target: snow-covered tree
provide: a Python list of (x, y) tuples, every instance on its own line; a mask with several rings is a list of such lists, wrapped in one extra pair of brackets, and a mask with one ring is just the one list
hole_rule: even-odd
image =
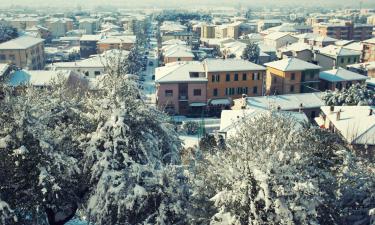
[(18, 35), (17, 29), (11, 26), (1, 23), (0, 24), (0, 43), (5, 42), (7, 41), (15, 38), (19, 36)]
[[(339, 186), (335, 171), (339, 168), (340, 163), (338, 151), (346, 152), (338, 137), (317, 128), (304, 125), (292, 119), (271, 112), (257, 118), (245, 121), (240, 127), (236, 137), (228, 141), (228, 148), (223, 151), (218, 150), (213, 154), (203, 154), (203, 158), (192, 175), (192, 181), (194, 188), (191, 215), (191, 224), (219, 224), (223, 225), (236, 224), (342, 224), (341, 207), (336, 203), (341, 202), (341, 198), (336, 192)], [(353, 178), (350, 182), (356, 182)], [(355, 183), (359, 186), (362, 183)]]
[(242, 57), (244, 59), (254, 63), (259, 63), (260, 48), (259, 48), (258, 44), (254, 43), (251, 43), (247, 45), (243, 52)]
[(340, 90), (330, 91), (326, 91), (322, 97), (326, 104), (327, 105), (375, 105), (375, 92), (371, 90), (367, 89), (365, 85), (357, 84), (353, 84), (355, 85), (352, 85), (348, 88), (344, 88)]
[(164, 114), (148, 107), (142, 100), (141, 92), (136, 88), (136, 81), (132, 75), (125, 75), (115, 72), (101, 78), (97, 91), (91, 92), (79, 87), (68, 87), (63, 80), (55, 82), (51, 87), (43, 89), (26, 87), (13, 96), (13, 90), (5, 89), (5, 98), (1, 100), (0, 117), (0, 178), (0, 196), (14, 211), (18, 219), (16, 224), (63, 225), (77, 215), (81, 215), (97, 225), (106, 224), (133, 224), (142, 223), (157, 224), (184, 224), (186, 197), (185, 181), (180, 166), (179, 152), (181, 145), (176, 134)]
[(0, 224), (3, 225), (10, 224), (17, 221), (17, 219), (14, 215), (14, 211), (10, 208), (8, 204), (0, 199)]

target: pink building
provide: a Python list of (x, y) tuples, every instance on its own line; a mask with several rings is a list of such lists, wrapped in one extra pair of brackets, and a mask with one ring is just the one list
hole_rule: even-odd
[(179, 114), (186, 115), (186, 114), (193, 115), (191, 114), (200, 115), (205, 108), (207, 101), (207, 80), (203, 66), (200, 62), (190, 61), (178, 62), (170, 63), (163, 67), (156, 68), (155, 77), (157, 88), (157, 102), (158, 108), (171, 114)]

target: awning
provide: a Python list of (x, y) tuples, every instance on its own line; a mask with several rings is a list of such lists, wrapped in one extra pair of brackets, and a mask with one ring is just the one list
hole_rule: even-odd
[(228, 98), (225, 98), (221, 99), (213, 99), (208, 103), (211, 105), (231, 105), (231, 100), (227, 99)]
[(201, 107), (206, 106), (206, 103), (196, 102), (192, 102), (194, 103), (190, 103), (190, 107)]

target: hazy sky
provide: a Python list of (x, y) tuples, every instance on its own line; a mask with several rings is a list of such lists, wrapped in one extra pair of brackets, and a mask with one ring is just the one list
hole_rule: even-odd
[[(83, 8), (101, 5), (114, 5), (121, 6), (144, 7), (150, 7), (154, 6), (157, 7), (161, 6), (168, 7), (184, 6), (188, 5), (194, 7), (202, 5), (232, 6), (240, 4), (244, 6), (253, 5), (259, 6), (266, 5), (278, 5), (297, 4), (301, 6), (323, 6), (327, 4), (330, 5), (336, 5), (344, 7), (359, 7), (360, 0), (0, 0), (2, 6), (18, 5), (31, 6), (71, 6), (81, 5)], [(375, 7), (375, 0), (362, 0), (363, 4), (363, 7)]]

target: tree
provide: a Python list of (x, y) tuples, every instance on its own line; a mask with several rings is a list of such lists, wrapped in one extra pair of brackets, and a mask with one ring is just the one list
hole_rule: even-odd
[(15, 221), (17, 221), (15, 217), (14, 219), (14, 211), (11, 209), (10, 208), (8, 204), (0, 199), (0, 224), (3, 225), (9, 224)]
[(348, 88), (344, 88), (340, 90), (330, 91), (330, 90), (325, 92), (322, 98), (325, 102), (326, 105), (331, 105), (335, 106), (342, 105), (374, 105), (375, 103), (375, 92), (371, 90), (367, 89), (365, 85), (357, 84), (353, 84), (355, 85), (352, 85)]
[(247, 45), (243, 52), (242, 57), (244, 59), (254, 63), (259, 63), (260, 48), (259, 47), (256, 43), (251, 43)]
[(30, 225), (38, 224), (63, 225), (77, 215), (81, 215), (87, 218), (89, 223), (98, 224), (184, 224), (187, 189), (180, 165), (179, 152), (181, 144), (172, 126), (168, 123), (167, 116), (155, 109), (149, 108), (142, 100), (141, 92), (136, 88), (136, 81), (132, 75), (126, 75), (114, 70), (109, 70), (110, 74), (102, 77), (99, 82), (98, 91), (92, 92), (79, 88), (73, 89), (67, 86), (64, 79), (53, 83), (50, 88), (42, 89), (27, 87), (17, 95), (13, 95), (10, 88), (6, 89), (0, 112), (0, 170), (0, 197), (14, 212), (18, 219), (15, 224)]
[[(191, 203), (191, 224), (220, 224), (224, 225), (239, 224), (344, 224), (345, 219), (343, 215), (355, 215), (355, 210), (341, 206), (345, 202), (339, 190), (344, 190), (351, 181), (352, 186), (357, 188), (375, 177), (370, 171), (361, 170), (364, 174), (357, 177), (347, 176), (348, 169), (344, 169), (347, 183), (340, 179), (340, 169), (344, 160), (343, 154), (348, 152), (342, 144), (341, 140), (335, 135), (319, 129), (302, 124), (293, 119), (278, 114), (274, 112), (270, 112), (253, 119), (244, 121), (239, 127), (237, 135), (229, 140), (228, 148), (222, 151), (218, 150), (213, 154), (205, 153), (192, 175), (193, 191)], [(351, 192), (347, 193), (347, 197), (362, 196), (357, 204), (351, 204), (352, 208), (366, 200), (366, 206), (361, 213), (363, 221), (368, 221), (371, 207), (368, 203), (373, 201), (374, 196), (369, 191), (373, 187), (374, 179), (362, 189), (358, 189), (358, 193)], [(359, 164), (353, 162), (354, 168), (359, 168)]]
[(0, 43), (2, 43), (18, 37), (18, 33), (16, 28), (13, 27), (2, 23), (0, 23)]

